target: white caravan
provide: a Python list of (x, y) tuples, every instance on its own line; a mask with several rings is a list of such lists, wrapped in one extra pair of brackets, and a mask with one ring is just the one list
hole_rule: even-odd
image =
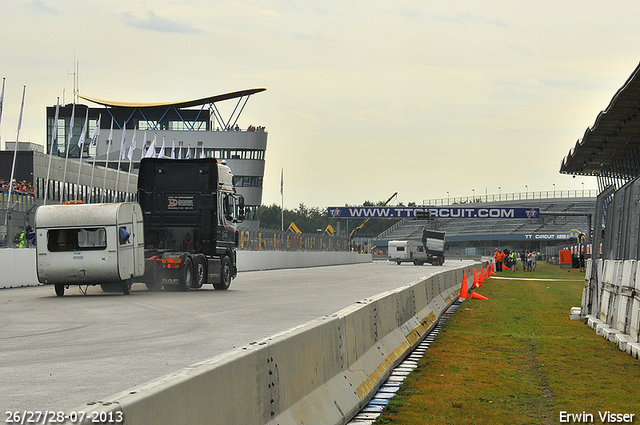
[(40, 283), (55, 285), (56, 295), (62, 296), (66, 287), (73, 285), (93, 285), (100, 284), (104, 291), (109, 292), (122, 290), (124, 294), (130, 293), (131, 279), (144, 275), (144, 244), (143, 217), (141, 209), (137, 203), (127, 202), (123, 203), (50, 205), (41, 206), (36, 210), (35, 221), (36, 230), (37, 274)]
[(427, 256), (425, 252), (424, 247), (420, 241), (412, 240), (394, 240), (388, 242), (388, 250), (389, 260), (395, 262), (399, 265), (403, 262), (412, 262), (416, 265), (423, 265), (427, 260)]

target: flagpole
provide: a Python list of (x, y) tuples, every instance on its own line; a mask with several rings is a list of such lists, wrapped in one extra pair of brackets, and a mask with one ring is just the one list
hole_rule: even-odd
[(44, 200), (43, 204), (46, 205), (49, 192), (49, 182), (51, 163), (52, 158), (53, 146), (57, 139), (57, 134), (59, 111), (59, 107), (60, 105), (58, 96), (57, 101), (54, 125), (52, 136), (51, 144), (49, 152), (49, 158), (47, 172), (46, 180), (45, 181)]
[(77, 188), (79, 191), (80, 187), (80, 178), (82, 163), (82, 157), (84, 146), (84, 142), (86, 137), (86, 133), (88, 124), (88, 113), (89, 109), (87, 106), (87, 109), (85, 121), (83, 127), (82, 133), (79, 140), (80, 154), (79, 159), (79, 163), (77, 183)]
[(285, 230), (284, 229), (284, 208), (283, 185), (283, 167), (281, 170), (281, 217), (281, 231)]
[(14, 150), (13, 160), (8, 195), (9, 205), (5, 214), (5, 220), (4, 225), (6, 229), (8, 221), (9, 211), (11, 208), (11, 204), (13, 188), (13, 184), (15, 168), (17, 154), (17, 150), (19, 139), (19, 137), (22, 121), (26, 88), (24, 84), (23, 89), (22, 99), (16, 138)]
[[(121, 147), (120, 152), (118, 156), (117, 173), (116, 179), (115, 190), (119, 202), (119, 178), (121, 173), (120, 170), (121, 163), (121, 159), (124, 159), (125, 154), (126, 142), (126, 122), (123, 122), (122, 133)], [(105, 195), (106, 197), (106, 192)]]
[[(132, 166), (132, 162), (133, 154), (135, 150), (135, 127), (134, 129), (134, 133), (131, 146), (129, 151), (128, 153), (129, 165), (127, 179), (127, 184), (125, 190), (125, 191), (128, 195), (128, 191), (129, 185)], [(146, 143), (146, 129), (145, 131), (145, 145)]]
[(104, 195), (106, 191), (106, 182), (108, 167), (110, 151), (111, 143), (112, 145), (113, 129), (113, 124), (114, 120), (112, 116), (110, 134), (109, 132), (109, 137), (107, 143), (107, 153), (105, 165), (105, 168), (103, 184), (103, 190), (101, 198), (101, 202), (104, 202)]
[[(91, 137), (91, 141), (89, 146), (89, 150), (94, 146), (97, 146), (97, 140), (100, 132), (100, 128), (101, 114), (99, 116), (96, 126), (93, 131)], [(93, 158), (92, 170), (90, 186), (90, 203), (92, 203), (93, 197), (93, 184), (96, 158), (97, 154), (97, 147), (96, 147), (96, 151)]]
[(67, 143), (65, 151), (66, 156), (65, 159), (65, 163), (62, 182), (63, 184), (61, 200), (61, 204), (65, 201), (66, 183), (66, 175), (68, 159), (72, 136), (74, 123), (75, 103), (73, 103), (72, 110), (72, 114), (70, 119), (70, 123)]

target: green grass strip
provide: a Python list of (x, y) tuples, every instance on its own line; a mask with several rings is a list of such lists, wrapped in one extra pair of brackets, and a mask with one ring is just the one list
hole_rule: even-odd
[[(490, 300), (466, 300), (448, 321), (415, 370), (405, 381), (376, 424), (531, 424), (586, 423), (609, 423), (600, 419), (606, 413), (633, 415), (633, 423), (640, 423), (640, 362), (618, 349), (616, 345), (603, 339), (582, 322), (569, 320), (570, 307), (580, 306), (585, 274), (539, 262), (535, 272), (501, 272), (498, 276), (523, 279), (489, 279), (476, 291)], [(549, 281), (527, 280), (531, 278), (554, 279)], [(622, 423), (623, 416), (616, 416), (617, 423)]]

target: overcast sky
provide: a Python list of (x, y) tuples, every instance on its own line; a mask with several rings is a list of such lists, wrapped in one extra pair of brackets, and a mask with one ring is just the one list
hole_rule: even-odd
[[(640, 1), (376, 1), (317, 1), (91, 0), (3, 0), (0, 18), (0, 77), (6, 77), (5, 101), (0, 130), (2, 141), (15, 140), (23, 85), (27, 85), (21, 140), (45, 144), (45, 106), (55, 105), (57, 96), (72, 101), (74, 59), (79, 62), (79, 94), (106, 100), (138, 102), (179, 101), (261, 86), (268, 90), (251, 97), (238, 124), (265, 126), (268, 132), (263, 204), (280, 203), (280, 171), (284, 168), (285, 208), (295, 208), (299, 203), (322, 207), (384, 200), (397, 191), (400, 203), (421, 202), (427, 199), (498, 193), (542, 191), (597, 188), (596, 179), (559, 175), (560, 162), (640, 62), (639, 32)], [(236, 106), (228, 101), (221, 109)]]

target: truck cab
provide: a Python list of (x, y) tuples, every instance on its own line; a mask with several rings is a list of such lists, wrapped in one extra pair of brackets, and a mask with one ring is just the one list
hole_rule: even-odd
[(145, 158), (141, 161), (138, 182), (138, 199), (144, 216), (145, 248), (145, 272), (143, 279), (148, 288), (154, 290), (163, 287), (176, 287), (182, 290), (200, 287), (209, 282), (217, 289), (226, 290), (237, 273), (236, 252), (239, 241), (237, 226), (244, 218), (244, 198), (237, 194), (233, 182), (233, 176), (229, 167), (212, 158), (177, 160), (173, 159)]

